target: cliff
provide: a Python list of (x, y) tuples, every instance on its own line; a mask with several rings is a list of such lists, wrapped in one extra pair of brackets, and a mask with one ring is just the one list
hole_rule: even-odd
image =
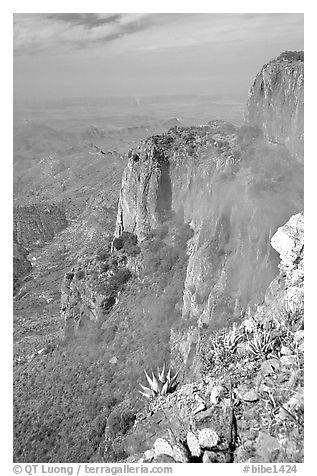
[[(150, 137), (128, 153), (128, 160), (122, 179), (114, 240), (107, 250), (79, 261), (72, 271), (65, 276), (62, 287), (62, 313), (69, 336), (80, 331), (81, 323), (97, 321), (99, 351), (109, 373), (108, 381), (120, 402), (108, 415), (102, 457), (104, 461), (175, 462), (300, 462), (303, 457), (303, 248), (303, 166), (301, 145), (303, 120), (301, 58), (288, 52), (265, 66), (252, 87), (248, 107), (248, 123), (239, 128), (225, 121), (212, 121), (197, 127), (174, 127), (164, 134)], [(165, 361), (178, 371), (177, 389), (169, 395), (158, 396), (154, 389), (146, 406), (137, 394), (136, 387), (144, 368), (149, 372)]]
[(304, 151), (304, 56), (303, 52), (285, 52), (265, 65), (258, 74), (250, 90), (247, 111), (247, 119), (250, 124), (256, 125), (262, 128), (267, 138), (274, 143), (284, 144), (288, 149), (299, 161), (303, 161)]
[[(303, 365), (304, 361), (303, 332), (303, 286), (304, 282), (303, 265), (303, 214), (299, 213), (278, 229), (271, 239), (272, 246), (277, 250), (281, 258), (279, 274), (268, 289), (263, 303), (252, 316), (247, 316), (241, 323), (222, 332), (211, 335), (205, 348), (205, 370), (203, 378), (189, 384), (180, 386), (173, 394), (153, 400), (146, 415), (138, 415), (135, 423), (122, 440), (119, 436), (112, 444), (122, 445), (129, 455), (126, 461), (137, 462), (201, 462), (205, 463), (234, 462), (265, 463), (274, 462), (300, 462), (303, 457)], [(106, 432), (106, 449), (109, 444), (109, 426)]]
[(292, 158), (284, 147), (268, 144), (259, 130), (246, 127), (238, 129), (229, 124), (216, 121), (197, 128), (179, 128), (170, 130), (166, 135), (150, 138), (130, 153), (129, 162), (124, 173), (119, 201), (116, 234), (120, 234), (122, 230), (135, 233), (141, 241), (151, 229), (155, 229), (169, 217), (180, 219), (189, 224), (194, 233), (188, 243), (187, 250), (189, 257), (183, 295), (182, 314), (182, 330), (173, 330), (171, 337), (173, 363), (177, 368), (182, 367), (188, 378), (192, 378), (191, 372), (200, 371), (194, 358), (198, 351), (200, 336), (207, 328), (211, 330), (222, 327), (235, 320), (240, 320), (244, 313), (262, 300), (267, 287), (278, 273), (278, 257), (270, 245), (270, 239), (278, 226), (303, 207), (302, 193), (303, 167)]
[(263, 297), (268, 286), (278, 273), (278, 256), (270, 245), (270, 239), (278, 226), (303, 208), (303, 169), (301, 164), (303, 148), (303, 59), (301, 54), (286, 52), (263, 67), (251, 89), (248, 105), (248, 125), (238, 128), (221, 121), (213, 121), (203, 126), (190, 128), (174, 127), (165, 135), (151, 137), (129, 153), (129, 161), (123, 175), (118, 208), (116, 237), (124, 230), (135, 233), (141, 241), (151, 230), (160, 226), (168, 216), (174, 216), (190, 225), (194, 233), (187, 246), (189, 258), (183, 296), (182, 317), (183, 323), (182, 330), (172, 330), (171, 339), (173, 362), (176, 367), (182, 367), (189, 380), (200, 369), (195, 357), (199, 352), (199, 342), (203, 333), (241, 319), (246, 312), (252, 312)]

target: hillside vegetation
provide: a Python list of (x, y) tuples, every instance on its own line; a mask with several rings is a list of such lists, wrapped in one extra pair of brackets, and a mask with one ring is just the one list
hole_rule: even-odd
[[(142, 379), (143, 368), (149, 371), (169, 360), (169, 337), (171, 326), (180, 316), (179, 306), (181, 302), (187, 263), (186, 243), (191, 235), (191, 229), (186, 225), (168, 220), (159, 229), (153, 230), (141, 244), (136, 245), (135, 241), (122, 243), (117, 239), (114, 243), (119, 249), (112, 253), (103, 248), (89, 259), (79, 261), (74, 273), (79, 283), (85, 281), (105, 296), (121, 291), (120, 299), (105, 321), (97, 324), (84, 320), (75, 335), (62, 343), (45, 347), (43, 353), (32, 358), (31, 362), (20, 364), (15, 373), (15, 460), (20, 461), (90, 461), (96, 458), (98, 448), (103, 442), (103, 434), (110, 411), (123, 401), (132, 421), (137, 409), (143, 406), (137, 391), (138, 384)], [(137, 257), (141, 270), (139, 276), (132, 276), (127, 267), (118, 265), (128, 257)], [(107, 280), (105, 275), (111, 268), (111, 278)], [(45, 421), (40, 415), (46, 415)], [(116, 458), (125, 456), (121, 453)]]

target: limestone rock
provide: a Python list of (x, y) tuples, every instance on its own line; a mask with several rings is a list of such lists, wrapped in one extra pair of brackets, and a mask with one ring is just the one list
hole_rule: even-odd
[(255, 389), (250, 388), (252, 389), (247, 388), (245, 385), (241, 385), (237, 387), (237, 393), (240, 398), (245, 401), (250, 402), (254, 402), (258, 400), (260, 398), (255, 390)]
[(187, 452), (184, 447), (184, 446), (180, 444), (175, 444), (177, 445), (173, 445), (173, 458), (179, 463), (187, 463), (188, 461), (188, 457)]
[(210, 457), (207, 452), (204, 452), (203, 457), (203, 463), (212, 463), (212, 459)]
[(293, 353), (291, 349), (285, 346), (282, 346), (280, 350), (280, 353), (283, 355), (292, 355), (292, 353)]
[(201, 453), (201, 449), (199, 443), (199, 441), (195, 434), (193, 432), (189, 431), (187, 434), (187, 444), (191, 453), (191, 455), (195, 457), (199, 457)]
[(154, 444), (154, 448), (155, 454), (156, 456), (161, 455), (168, 455), (172, 457), (173, 457), (173, 449), (172, 447), (165, 439), (161, 438), (157, 438)]
[(271, 241), (273, 248), (279, 252), (281, 260), (280, 269), (286, 273), (287, 277), (291, 284), (294, 284), (294, 273), (297, 281), (303, 277), (302, 257), (304, 244), (304, 217), (303, 213), (299, 213), (292, 216), (287, 223), (279, 228), (272, 238)]
[(197, 430), (202, 430), (206, 428), (216, 429), (218, 437), (223, 441), (230, 442), (231, 432), (231, 410), (230, 406), (226, 405), (225, 402), (221, 402), (217, 405), (214, 405), (204, 412), (195, 416), (195, 424)]
[(209, 428), (204, 428), (198, 431), (198, 437), (199, 445), (203, 448), (210, 449), (216, 446), (219, 440), (219, 436), (218, 435), (213, 429)]
[(220, 398), (226, 394), (226, 388), (220, 385), (216, 385), (212, 387), (210, 394), (210, 403), (214, 405), (218, 403), (220, 400)]
[(216, 453), (215, 452), (206, 450), (203, 455), (202, 462), (205, 463), (214, 463), (218, 462), (218, 457)]
[(154, 449), (149, 450), (145, 451), (144, 456), (144, 460), (146, 461), (150, 461), (154, 458), (156, 454)]

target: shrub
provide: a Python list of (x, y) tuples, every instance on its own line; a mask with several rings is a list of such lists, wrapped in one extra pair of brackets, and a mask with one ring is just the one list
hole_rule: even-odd
[(279, 55), (277, 59), (279, 60), (296, 61), (304, 61), (304, 52), (302, 51), (285, 51)]
[(105, 261), (109, 258), (110, 254), (107, 250), (100, 250), (96, 255), (96, 260), (101, 261)]
[(102, 263), (101, 267), (100, 268), (100, 272), (103, 273), (107, 272), (108, 271), (110, 267), (108, 263)]
[(132, 233), (123, 231), (121, 235), (113, 240), (113, 246), (115, 250), (120, 250), (124, 249), (129, 255), (129, 249), (134, 246), (137, 245), (137, 236)]
[(124, 240), (122, 236), (122, 235), (114, 239), (113, 244), (115, 250), (119, 250), (123, 248), (124, 244)]
[(161, 250), (160, 249), (159, 257), (160, 255), (160, 260), (161, 262), (159, 268), (159, 272), (166, 273), (170, 271), (179, 259), (179, 249), (178, 249), (174, 247), (168, 246)]
[(136, 416), (131, 410), (127, 410), (123, 411), (119, 408), (117, 408), (110, 414), (107, 421), (107, 425), (109, 429), (110, 435), (114, 438), (121, 435), (125, 435), (129, 429), (133, 426)]
[(83, 279), (85, 277), (85, 273), (84, 270), (79, 270), (75, 273), (75, 277), (79, 280)]
[(144, 246), (148, 251), (155, 254), (156, 253), (164, 246), (163, 242), (160, 240), (155, 238), (146, 242)]
[(113, 266), (117, 266), (118, 264), (118, 257), (116, 256), (114, 256), (110, 258), (110, 265)]
[(138, 245), (134, 245), (134, 246), (129, 247), (129, 249), (125, 250), (128, 255), (134, 257), (138, 255), (141, 251), (140, 247)]
[(131, 272), (126, 268), (121, 268), (110, 278), (109, 283), (110, 286), (116, 289), (119, 289), (129, 280), (131, 276)]
[(112, 307), (115, 303), (116, 299), (115, 295), (113, 295), (112, 296), (111, 291), (109, 291), (110, 296), (108, 298), (103, 300), (100, 305), (102, 309), (104, 314), (105, 314), (110, 311)]

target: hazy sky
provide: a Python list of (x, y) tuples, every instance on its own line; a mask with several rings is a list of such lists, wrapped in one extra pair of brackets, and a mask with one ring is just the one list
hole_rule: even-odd
[(178, 13), (138, 14), (90, 13), (39, 13), (35, 14), (14, 14), (14, 99), (41, 99), (66, 97), (89, 96), (168, 94), (216, 94), (245, 95), (255, 75), (263, 64), (283, 51), (303, 49), (303, 15), (287, 13), (258, 14)]

